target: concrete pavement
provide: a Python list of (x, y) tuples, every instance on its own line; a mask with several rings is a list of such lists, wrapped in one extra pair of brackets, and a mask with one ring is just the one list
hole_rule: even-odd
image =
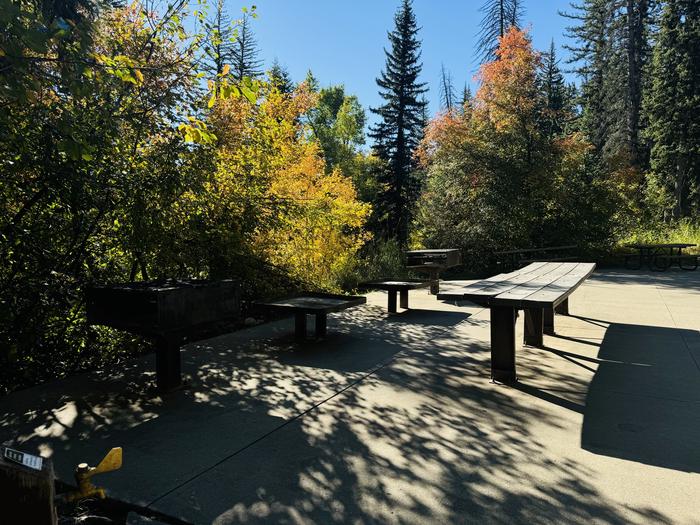
[(571, 316), (556, 316), (556, 336), (545, 336), (545, 349), (518, 348), (519, 383), (515, 388), (489, 383), (489, 312), (475, 306), (442, 304), (424, 290), (410, 292), (411, 310), (388, 316), (385, 293), (369, 293), (367, 306), (330, 316), (328, 339), (298, 349), (292, 340), (293, 320), (288, 319), (194, 344), (183, 349), (183, 369), (191, 377), (189, 388), (163, 397), (150, 395), (144, 381), (153, 378), (154, 356), (137, 359), (122, 369), (81, 375), (0, 398), (0, 440), (24, 450), (53, 455), (58, 475), (68, 480), (78, 461), (96, 462), (112, 445), (124, 447), (124, 468), (99, 479), (111, 495), (198, 523), (700, 523), (700, 272), (669, 271), (665, 273), (609, 272), (595, 274), (570, 299)]

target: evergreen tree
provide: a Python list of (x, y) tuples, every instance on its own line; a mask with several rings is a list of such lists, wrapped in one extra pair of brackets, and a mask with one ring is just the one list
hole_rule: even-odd
[(319, 83), (313, 73), (311, 69), (309, 69), (306, 76), (304, 81), (307, 85), (308, 89), (313, 92), (318, 92), (320, 88)]
[(451, 73), (445, 69), (444, 64), (442, 64), (441, 67), (440, 92), (440, 98), (442, 109), (449, 111), (451, 111), (455, 104), (456, 96), (454, 90)]
[(571, 116), (573, 112), (573, 104), (571, 87), (566, 85), (556, 54), (554, 41), (552, 41), (548, 52), (542, 54), (542, 62), (538, 80), (545, 104), (541, 125), (543, 131), (547, 137), (551, 138), (561, 134), (564, 130), (566, 122)]
[(225, 9), (224, 0), (217, 0), (211, 13), (206, 22), (208, 29), (208, 33), (207, 40), (204, 46), (205, 60), (204, 69), (212, 76), (220, 74), (225, 66), (233, 64), (233, 43), (236, 31)]
[(470, 108), (472, 104), (472, 94), (471, 89), (466, 82), (463, 88), (462, 93), (460, 104), (463, 112), (465, 112)]
[(271, 84), (275, 87), (282, 93), (291, 93), (294, 89), (294, 84), (287, 69), (279, 63), (277, 59), (274, 59), (272, 66), (268, 74)]
[(480, 25), (480, 31), (478, 36), (477, 53), (482, 63), (495, 59), (495, 51), (498, 47), (499, 43), (498, 39), (504, 36), (510, 27), (514, 27), (519, 28), (524, 12), (524, 8), (522, 0), (487, 0), (480, 9), (484, 15)]
[(669, 197), (668, 202), (674, 217), (700, 214), (700, 3), (695, 0), (668, 0), (664, 6), (653, 54), (651, 69), (652, 83), (645, 107), (649, 122), (647, 135), (653, 142), (651, 150), (651, 166), (655, 177)]
[(257, 45), (251, 26), (251, 15), (245, 12), (238, 28), (238, 33), (231, 51), (232, 60), (231, 67), (231, 71), (235, 79), (239, 81), (246, 77), (255, 78), (262, 75), (262, 61), (258, 59), (259, 52)]
[(576, 41), (575, 45), (566, 47), (572, 52), (571, 62), (577, 64), (575, 69), (582, 78), (581, 101), (583, 108), (582, 127), (595, 147), (601, 159), (613, 166), (644, 166), (646, 154), (643, 146), (640, 142), (642, 94), (644, 90), (646, 65), (650, 54), (649, 35), (655, 11), (655, 0), (583, 0), (581, 5), (572, 5), (574, 12), (561, 14), (575, 21), (575, 25), (568, 28), (568, 35)]
[(412, 215), (412, 209), (417, 193), (412, 175), (415, 165), (413, 154), (422, 137), (427, 115), (426, 110), (427, 104), (422, 95), (427, 92), (426, 84), (417, 81), (423, 67), (420, 61), (420, 42), (417, 36), (419, 30), (410, 0), (403, 1), (394, 18), (395, 28), (388, 35), (391, 46), (390, 52), (385, 49), (386, 65), (377, 81), (384, 104), (371, 110), (381, 120), (370, 128), (369, 136), (374, 140), (374, 152), (381, 159), (387, 162), (388, 169), (381, 177), (385, 190), (375, 205), (376, 213), (380, 214), (385, 236), (396, 238), (401, 244), (408, 240), (408, 228)]

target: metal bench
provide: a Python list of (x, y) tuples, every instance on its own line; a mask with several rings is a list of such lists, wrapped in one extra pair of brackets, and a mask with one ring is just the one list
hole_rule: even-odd
[(555, 262), (536, 262), (516, 271), (497, 275), (438, 295), (438, 300), (466, 300), (490, 308), (491, 324), (491, 374), (493, 381), (512, 382), (517, 380), (515, 356), (515, 324), (518, 310), (525, 310), (525, 343), (534, 346), (543, 346), (543, 333), (554, 334), (554, 312), (568, 315), (568, 297), (595, 269), (595, 263)]

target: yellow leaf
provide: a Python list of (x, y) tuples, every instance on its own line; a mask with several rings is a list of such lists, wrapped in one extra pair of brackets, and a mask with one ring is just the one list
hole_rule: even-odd
[(227, 64), (223, 67), (221, 75), (222, 76), (228, 75), (228, 74), (230, 70), (230, 65)]

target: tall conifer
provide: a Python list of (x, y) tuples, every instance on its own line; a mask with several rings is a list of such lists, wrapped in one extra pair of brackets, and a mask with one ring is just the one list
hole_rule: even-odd
[(370, 128), (369, 136), (374, 140), (373, 148), (377, 156), (387, 163), (388, 169), (379, 177), (385, 189), (375, 206), (385, 236), (394, 237), (403, 243), (407, 242), (409, 225), (412, 215), (412, 208), (418, 194), (413, 174), (415, 166), (413, 154), (423, 135), (427, 103), (422, 95), (428, 91), (424, 83), (419, 82), (418, 78), (421, 72), (419, 31), (411, 0), (404, 0), (394, 17), (395, 27), (388, 35), (391, 46), (390, 52), (385, 49), (386, 59), (385, 68), (376, 82), (380, 88), (380, 95), (385, 102), (379, 107), (370, 110), (380, 118), (378, 122)]
[(670, 205), (673, 216), (696, 215), (700, 212), (700, 3), (696, 0), (667, 0), (663, 10), (653, 55), (651, 70), (652, 83), (646, 106), (646, 112), (649, 120), (648, 135), (652, 142), (651, 155), (651, 165), (654, 175), (665, 189), (670, 198)]
[(576, 70), (582, 78), (581, 100), (583, 108), (582, 127), (595, 147), (601, 159), (614, 166), (632, 166), (643, 167), (646, 161), (646, 152), (639, 138), (643, 125), (641, 118), (642, 94), (644, 90), (646, 69), (650, 54), (649, 35), (655, 11), (656, 0), (583, 0), (581, 4), (571, 4), (575, 12), (562, 14), (574, 21), (574, 25), (568, 28), (568, 35), (575, 40), (574, 45), (567, 47), (572, 53), (572, 62), (576, 64)]

